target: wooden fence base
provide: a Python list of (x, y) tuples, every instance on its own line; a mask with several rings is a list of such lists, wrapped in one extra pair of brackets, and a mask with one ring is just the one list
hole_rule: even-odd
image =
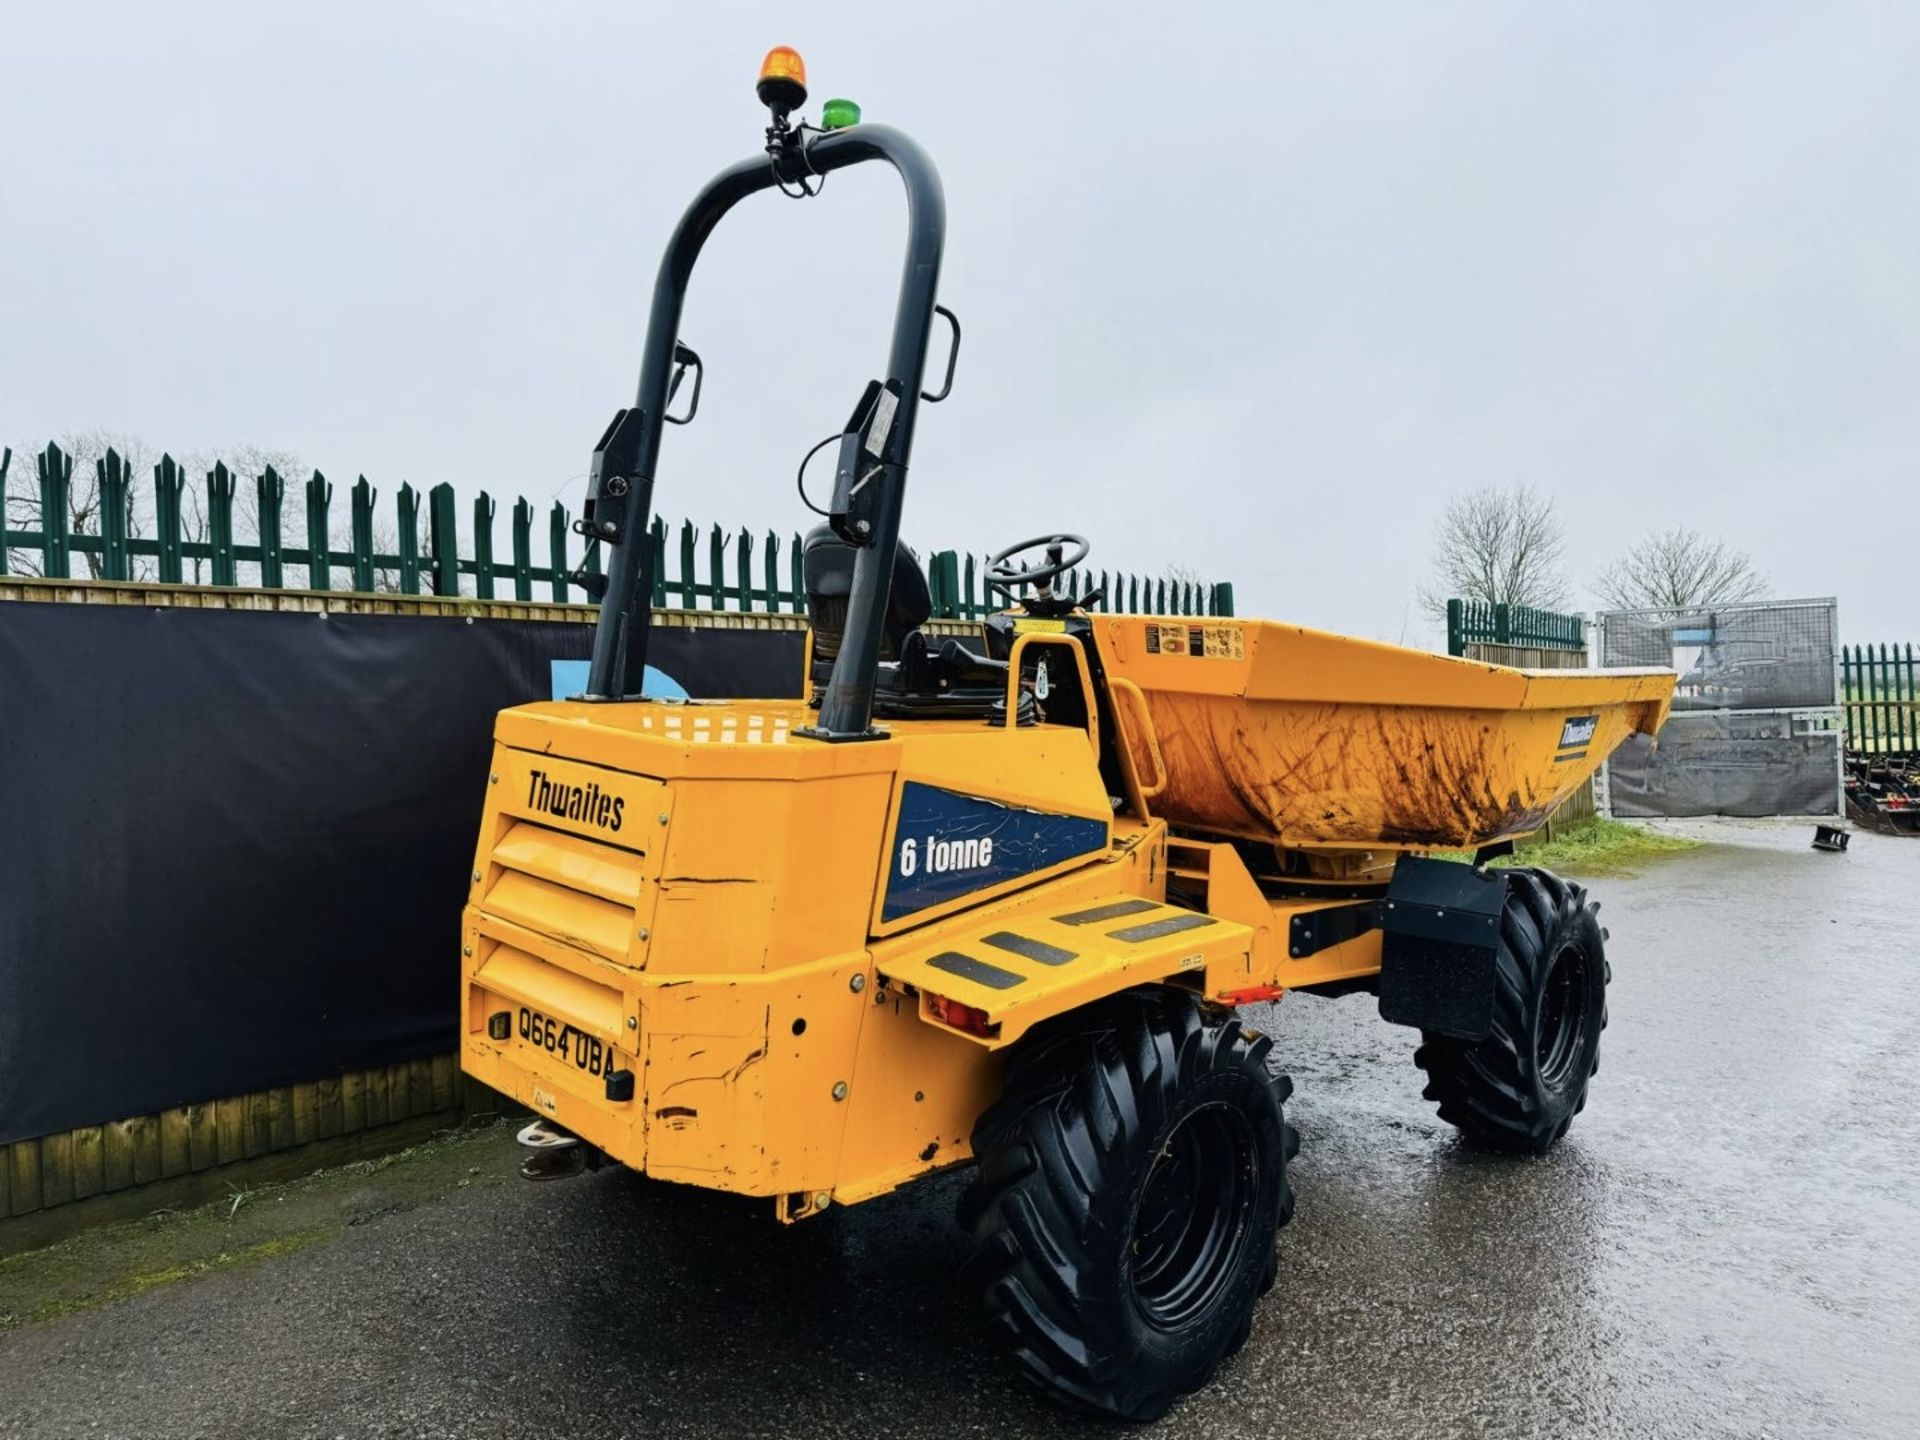
[(258, 1184), (295, 1178), (314, 1170), (399, 1150), (460, 1123), (466, 1114), (506, 1110), (509, 1102), (459, 1076), (452, 1053), (423, 1060), (368, 1069), (0, 1146), (0, 1255), (35, 1248), (95, 1225), (208, 1202)]

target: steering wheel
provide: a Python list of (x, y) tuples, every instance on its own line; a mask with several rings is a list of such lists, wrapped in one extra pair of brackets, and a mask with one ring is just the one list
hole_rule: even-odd
[[(1086, 558), (1090, 550), (1089, 542), (1083, 536), (1062, 532), (1038, 537), (1013, 545), (989, 558), (982, 577), (987, 587), (1011, 594), (1022, 585), (1050, 581), (1078, 567)], [(1058, 561), (1048, 561), (1033, 567), (1016, 567), (1009, 563), (1014, 557), (1036, 549), (1049, 550), (1056, 546), (1071, 547), (1071, 553), (1063, 554)]]

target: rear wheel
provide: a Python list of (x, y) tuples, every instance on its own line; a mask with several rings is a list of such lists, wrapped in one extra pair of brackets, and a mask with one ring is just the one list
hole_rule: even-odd
[(1128, 1420), (1154, 1419), (1183, 1394), (1199, 1388), (1249, 1336), (1254, 1303), (1275, 1274), (1275, 1232), (1292, 1211), (1285, 1164), (1298, 1144), (1281, 1108), (1291, 1085), (1266, 1069), (1271, 1040), (1242, 1029), (1236, 1017), (1211, 1015), (1183, 992), (1133, 993), (1028, 1041), (1008, 1063), (1002, 1098), (979, 1120), (973, 1140), (980, 1167), (960, 1212), (977, 1243), (974, 1271), (990, 1331), (1032, 1380), (1080, 1406)]
[(1509, 871), (1496, 966), (1492, 1028), (1482, 1041), (1463, 1041), (1427, 1033), (1414, 1058), (1430, 1077), (1424, 1095), (1437, 1103), (1439, 1115), (1476, 1143), (1498, 1149), (1540, 1154), (1556, 1143), (1585, 1104), (1590, 1078), (1597, 1068), (1600, 1034), (1607, 1024), (1606, 989), (1611, 974), (1604, 955), (1604, 935), (1583, 888), (1541, 869)]

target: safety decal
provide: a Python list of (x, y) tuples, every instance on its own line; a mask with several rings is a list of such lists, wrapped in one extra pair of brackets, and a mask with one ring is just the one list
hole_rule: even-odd
[(1211, 624), (1205, 625), (1148, 623), (1144, 627), (1145, 650), (1149, 654), (1162, 654), (1221, 659), (1242, 660), (1246, 654), (1243, 629), (1238, 624)]
[(894, 920), (1106, 848), (1109, 825), (1102, 820), (1026, 809), (911, 781), (905, 783), (882, 909), (882, 920)]

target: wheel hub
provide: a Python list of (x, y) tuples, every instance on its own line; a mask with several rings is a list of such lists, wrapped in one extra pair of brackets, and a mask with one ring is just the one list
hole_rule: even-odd
[(1209, 1105), (1187, 1114), (1163, 1143), (1146, 1180), (1133, 1226), (1132, 1281), (1136, 1300), (1148, 1321), (1161, 1329), (1177, 1328), (1207, 1309), (1236, 1270), (1256, 1198), (1256, 1147), (1252, 1128), (1243, 1114), (1227, 1105)]
[(1578, 945), (1568, 945), (1556, 955), (1542, 988), (1540, 1011), (1536, 1029), (1535, 1056), (1542, 1084), (1550, 1089), (1561, 1090), (1571, 1077), (1583, 1047), (1591, 998), (1588, 956)]

